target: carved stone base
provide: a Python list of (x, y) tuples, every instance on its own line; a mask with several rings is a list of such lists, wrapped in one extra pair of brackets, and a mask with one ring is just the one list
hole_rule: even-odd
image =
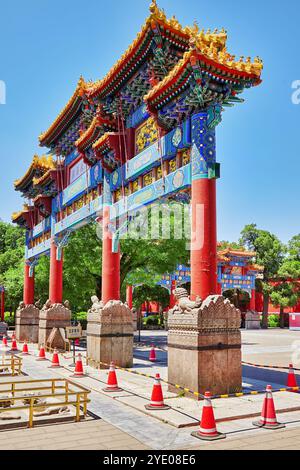
[(245, 329), (248, 330), (256, 330), (261, 329), (261, 327), (260, 314), (256, 312), (252, 311), (248, 311), (246, 314), (245, 321)]
[(93, 305), (88, 314), (87, 337), (87, 364), (93, 367), (107, 368), (106, 364), (110, 364), (111, 360), (121, 367), (132, 367), (133, 363), (133, 328), (132, 313), (130, 309), (120, 301), (110, 301), (105, 306), (96, 297), (92, 297)]
[[(209, 390), (213, 395), (238, 392), (242, 391), (241, 339), (240, 327), (241, 321), (241, 312), (222, 296), (210, 296), (202, 304), (200, 308), (194, 308), (188, 313), (182, 313), (177, 309), (169, 311), (168, 320), (168, 381), (172, 383), (202, 394)], [(179, 391), (175, 387), (169, 386), (171, 391)], [(196, 398), (191, 393), (191, 397)]]
[(23, 303), (21, 303), (16, 313), (16, 337), (17, 341), (25, 342), (24, 341), (35, 343), (38, 343), (39, 329), (39, 316), (40, 312), (38, 308), (34, 305), (26, 305)]
[[(38, 338), (39, 345), (45, 345), (51, 332), (53, 328), (64, 328), (71, 325), (71, 310), (62, 304), (55, 304), (51, 305), (48, 300), (41, 311), (40, 309), (39, 324), (39, 340)], [(52, 346), (54, 348), (60, 348), (61, 345), (54, 342)]]

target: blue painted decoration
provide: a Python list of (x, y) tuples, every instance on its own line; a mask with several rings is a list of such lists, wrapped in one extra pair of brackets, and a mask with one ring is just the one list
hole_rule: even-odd
[(214, 167), (216, 163), (216, 144), (215, 129), (209, 129), (207, 121), (207, 113), (198, 113), (200, 114), (193, 115), (191, 119), (192, 129), (192, 150), (191, 154), (192, 166), (192, 180), (207, 178), (209, 178), (209, 169)]

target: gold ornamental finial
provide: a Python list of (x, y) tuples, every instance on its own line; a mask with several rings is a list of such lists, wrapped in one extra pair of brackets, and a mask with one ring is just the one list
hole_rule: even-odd
[(159, 11), (159, 9), (157, 5), (157, 1), (156, 0), (152, 0), (152, 2), (149, 8), (149, 9), (152, 15), (153, 14), (158, 13)]
[(85, 94), (86, 88), (86, 84), (84, 79), (82, 75), (81, 75), (78, 82), (77, 88), (79, 96), (83, 96)]
[(164, 21), (166, 20), (166, 15), (163, 10), (158, 7), (157, 2), (156, 0), (152, 0), (152, 2), (149, 8), (151, 15), (152, 18)]
[(199, 32), (199, 28), (197, 20), (195, 19), (193, 23), (193, 30), (195, 34), (198, 34)]

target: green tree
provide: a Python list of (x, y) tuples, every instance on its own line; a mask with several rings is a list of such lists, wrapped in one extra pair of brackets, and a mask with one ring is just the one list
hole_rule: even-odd
[(293, 307), (297, 304), (299, 297), (299, 289), (295, 289), (294, 283), (288, 282), (281, 282), (274, 287), (270, 295), (273, 305), (280, 308), (280, 328), (284, 328), (285, 324), (284, 317), (285, 317), (284, 313), (284, 309), (289, 307)]
[(23, 285), (24, 255), (24, 248), (25, 234), (24, 230), (11, 224), (0, 221), (0, 284), (4, 285), (6, 289), (5, 303), (6, 309), (14, 312), (22, 298)]
[[(130, 230), (128, 237), (121, 241), (121, 280), (123, 299), (125, 292), (125, 288), (127, 284), (134, 285), (144, 284), (149, 287), (154, 287), (161, 278), (163, 274), (173, 272), (178, 264), (185, 264), (189, 262), (190, 253), (188, 249), (188, 241), (184, 235), (184, 231), (182, 230), (183, 237), (176, 237), (176, 226), (178, 229), (178, 219), (180, 219), (180, 214), (174, 215), (170, 206), (159, 208), (157, 212), (148, 210), (144, 213), (146, 226), (143, 227), (143, 238), (139, 238), (139, 231), (137, 231), (137, 237), (134, 236), (134, 231)], [(158, 227), (157, 236), (153, 238), (153, 234), (151, 229), (153, 226)], [(169, 226), (169, 232), (163, 236), (163, 226)], [(181, 209), (181, 215), (183, 216), (185, 207), (184, 205), (179, 206)], [(179, 223), (183, 222), (183, 217), (182, 219)]]
[(284, 309), (290, 307), (295, 307), (300, 299), (300, 235), (297, 235), (288, 242), (287, 251), (287, 255), (277, 273), (278, 283), (271, 294), (271, 299), (274, 305), (280, 307), (280, 325), (282, 329), (284, 326)]
[(240, 243), (249, 249), (256, 252), (256, 260), (258, 264), (264, 266), (263, 279), (261, 282), (261, 287), (264, 300), (262, 328), (268, 328), (268, 314), (270, 295), (272, 294), (273, 288), (270, 281), (276, 277), (281, 266), (284, 260), (285, 252), (285, 247), (275, 235), (267, 231), (258, 229), (256, 224), (247, 225), (243, 230), (242, 229)]
[(288, 242), (288, 258), (291, 260), (300, 262), (300, 234), (299, 234), (295, 236)]
[(64, 259), (64, 298), (69, 300), (75, 311), (86, 311), (91, 305), (90, 299), (92, 295), (96, 295), (100, 296), (101, 292), (101, 280), (102, 244), (97, 235), (95, 223), (91, 223), (72, 234), (69, 244), (65, 250)]
[(39, 300), (40, 304), (43, 305), (49, 297), (49, 273), (50, 261), (48, 256), (43, 256), (39, 258), (39, 261), (35, 269), (35, 301)]
[[(176, 240), (172, 229), (174, 220), (171, 215), (171, 231), (169, 239), (160, 238), (153, 240), (150, 236), (150, 228), (147, 233), (148, 239), (140, 238), (137, 232), (135, 238), (131, 232), (129, 237), (121, 240), (121, 254), (120, 269), (122, 299), (125, 300), (126, 292), (126, 285), (137, 285), (144, 284), (150, 287), (155, 287), (163, 274), (174, 271), (178, 263), (186, 263), (189, 258), (189, 252), (186, 248), (187, 239), (183, 238)], [(74, 312), (85, 311), (90, 307), (90, 297), (94, 295), (101, 296), (102, 279), (101, 275), (102, 253), (101, 228), (95, 223), (91, 223), (72, 234), (68, 245), (64, 251), (64, 299), (69, 299)], [(42, 256), (36, 269), (36, 297), (43, 302), (48, 298), (49, 272), (49, 259)], [(161, 225), (163, 221), (160, 215), (157, 223)]]
[(143, 303), (148, 302), (158, 302), (161, 306), (163, 310), (169, 306), (170, 299), (170, 295), (168, 290), (158, 285), (154, 286), (148, 285), (143, 285), (135, 288), (133, 294), (133, 303), (136, 309), (140, 309)]

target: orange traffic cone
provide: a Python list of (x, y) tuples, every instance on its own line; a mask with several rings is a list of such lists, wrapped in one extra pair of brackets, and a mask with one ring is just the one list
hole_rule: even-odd
[(3, 346), (7, 347), (8, 345), (7, 337), (5, 336), (3, 336), (2, 343)]
[(80, 353), (79, 352), (76, 363), (75, 368), (74, 374), (71, 375), (74, 377), (84, 377), (85, 375), (83, 369), (82, 357)]
[(210, 441), (227, 438), (225, 434), (222, 434), (217, 431), (213, 408), (212, 405), (211, 392), (206, 392), (204, 396), (204, 403), (202, 411), (202, 416), (200, 426), (200, 430), (191, 434), (193, 436), (199, 439)]
[(40, 348), (39, 355), (37, 359), (35, 360), (39, 361), (42, 361), (47, 360), (44, 347), (43, 344)]
[(149, 361), (154, 362), (156, 362), (156, 353), (154, 345), (153, 344), (150, 351), (149, 360)]
[(29, 355), (28, 346), (26, 340), (23, 345), (23, 347), (22, 354), (25, 355)]
[(164, 400), (163, 395), (161, 383), (160, 374), (156, 374), (155, 379), (155, 380), (152, 391), (151, 400), (149, 405), (145, 405), (146, 410), (166, 410), (170, 409), (170, 406), (164, 404)]
[(294, 364), (290, 364), (289, 366), (289, 370), (287, 383), (287, 387), (289, 388), (293, 388), (298, 387), (297, 381), (294, 370), (293, 365)]
[(107, 383), (107, 387), (103, 389), (103, 391), (108, 392), (119, 392), (123, 390), (118, 385), (114, 362), (111, 362), (109, 371)]
[(268, 429), (276, 429), (283, 428), (286, 426), (277, 422), (274, 402), (272, 392), (272, 388), (269, 384), (266, 389), (266, 396), (265, 396), (262, 410), (261, 417), (259, 421), (253, 422), (253, 425), (257, 427), (262, 427)]
[(18, 351), (18, 349), (16, 339), (14, 339), (12, 340), (11, 351)]
[(15, 333), (14, 332), (11, 337), (12, 341), (17, 339), (16, 338)]
[(57, 349), (54, 349), (52, 360), (52, 362), (50, 366), (50, 368), (56, 368), (60, 367), (59, 358)]

